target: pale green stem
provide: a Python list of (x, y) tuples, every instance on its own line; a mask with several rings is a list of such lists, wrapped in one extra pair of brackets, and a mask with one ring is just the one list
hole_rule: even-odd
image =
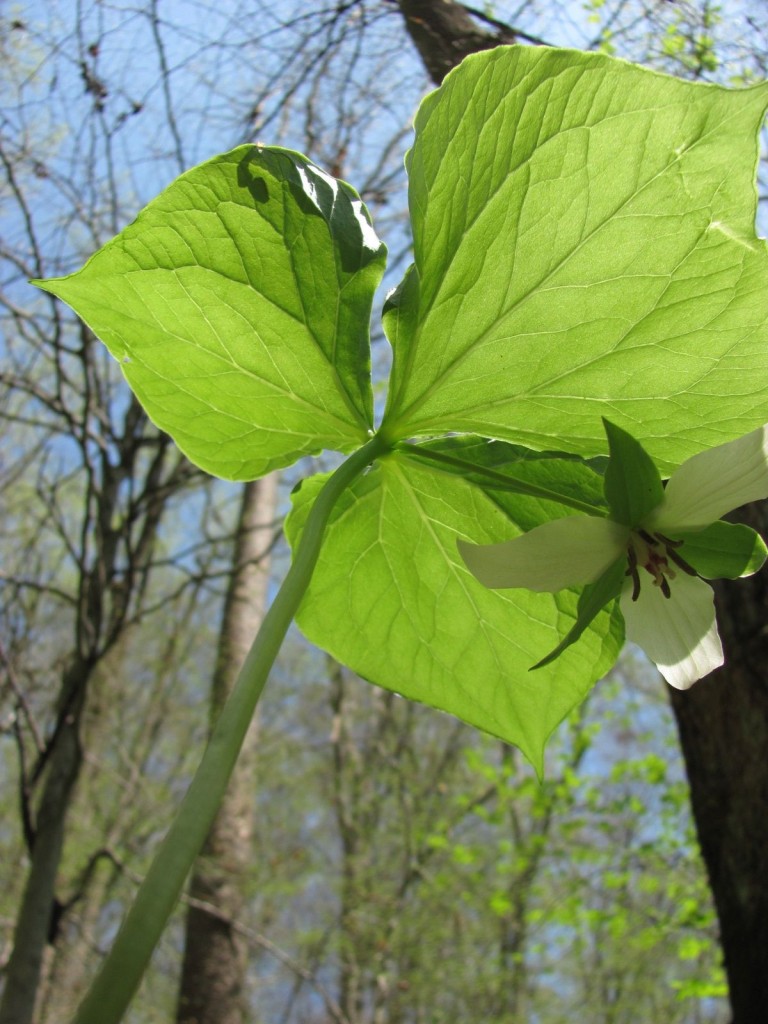
[(519, 479), (506, 472), (502, 473), (489, 468), (475, 465), (460, 458), (415, 445), (402, 444), (397, 447), (400, 452), (436, 463), (461, 469), (465, 478), (470, 480), (474, 477), (482, 481), (482, 485), (489, 490), (502, 490), (556, 502), (594, 516), (606, 517), (606, 510), (571, 496)]
[(166, 837), (158, 851), (102, 967), (78, 1011), (74, 1024), (118, 1024), (139, 984), (152, 953), (179, 898), (187, 876), (213, 822), (264, 685), (288, 629), (306, 591), (320, 551), (322, 538), (331, 512), (339, 496), (374, 459), (388, 449), (387, 443), (377, 435), (351, 456), (330, 476), (311, 508), (290, 569), (263, 622), (230, 695), (216, 723), (198, 769)]

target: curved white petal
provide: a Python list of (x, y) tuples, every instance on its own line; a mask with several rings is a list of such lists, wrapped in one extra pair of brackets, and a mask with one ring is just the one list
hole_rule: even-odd
[(678, 689), (686, 689), (698, 680), (723, 664), (724, 658), (716, 623), (713, 590), (699, 578), (681, 575), (671, 583), (671, 598), (665, 598), (660, 589), (641, 571), (641, 588), (637, 602), (631, 599), (632, 584), (625, 586), (620, 599), (620, 607), (625, 620), (627, 638), (641, 647), (656, 665), (669, 684)]
[(735, 508), (752, 501), (768, 497), (768, 426), (764, 426), (736, 440), (702, 452), (685, 461), (672, 475), (667, 484), (663, 500), (650, 516), (647, 525), (658, 530), (693, 529), (708, 526)]
[(585, 516), (574, 516), (545, 523), (507, 542), (489, 545), (477, 545), (458, 540), (458, 548), (470, 571), (488, 588), (522, 588), (543, 592), (553, 592), (567, 587), (593, 582), (620, 557), (627, 545), (629, 529), (607, 519)]

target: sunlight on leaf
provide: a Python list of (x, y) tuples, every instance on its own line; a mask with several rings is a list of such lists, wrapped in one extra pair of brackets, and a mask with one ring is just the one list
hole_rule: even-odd
[(768, 260), (764, 243), (755, 236), (757, 134), (768, 100), (768, 84), (740, 91), (680, 81), (603, 55), (514, 46), (471, 56), (422, 104), (415, 122), (416, 138), (407, 160), (415, 262), (406, 285), (391, 298), (385, 325), (396, 355), (386, 426), (395, 438), (463, 431), (588, 455), (605, 452), (602, 415), (639, 437), (662, 468), (674, 466), (697, 449), (723, 443), (767, 419), (768, 357), (764, 341), (768, 317)]
[[(555, 595), (516, 591), (494, 592), (480, 587), (463, 566), (456, 547), (456, 536), (502, 540), (515, 529), (514, 508), (520, 509), (517, 529), (568, 511), (551, 503), (514, 495), (493, 495), (459, 477), (434, 471), (401, 456), (391, 456), (361, 479), (340, 501), (331, 521), (321, 557), (297, 621), (306, 635), (371, 682), (443, 710), (519, 746), (538, 770), (542, 769), (544, 744), (554, 728), (613, 664), (623, 639), (616, 617), (602, 611), (585, 631), (580, 643), (564, 654), (558, 665), (530, 672), (541, 651), (553, 648), (575, 620), (578, 592), (568, 590)], [(296, 506), (286, 529), (293, 545), (323, 477), (318, 476), (304, 482), (294, 497)], [(584, 467), (565, 462), (561, 465), (565, 477), (592, 474)], [(556, 468), (544, 459), (542, 478), (548, 481)], [(535, 479), (535, 464), (527, 463), (527, 473)]]
[(194, 463), (220, 477), (249, 480), (323, 448), (351, 451), (365, 441), (373, 420), (368, 326), (373, 295), (383, 272), (385, 250), (372, 229), (365, 209), (353, 189), (329, 176), (298, 154), (275, 148), (243, 146), (184, 173), (141, 213), (136, 221), (92, 257), (81, 271), (68, 277), (38, 283), (70, 304), (110, 349), (151, 418), (173, 438)]

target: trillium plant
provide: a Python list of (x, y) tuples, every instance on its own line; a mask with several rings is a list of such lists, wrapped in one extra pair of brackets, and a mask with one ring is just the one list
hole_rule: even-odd
[(714, 594), (705, 579), (742, 577), (756, 572), (766, 560), (764, 540), (750, 527), (720, 521), (720, 517), (746, 503), (768, 497), (768, 428), (762, 427), (741, 438), (693, 456), (674, 472), (664, 487), (656, 466), (636, 439), (605, 420), (610, 456), (604, 483), (607, 516), (573, 516), (548, 522), (508, 542), (479, 546), (459, 540), (460, 552), (473, 574), (487, 587), (520, 587), (547, 592), (584, 584), (576, 622), (559, 646), (535, 667), (549, 663), (578, 638), (603, 607), (618, 598), (627, 638), (642, 647), (671, 686), (684, 689), (723, 664), (723, 653), (715, 619)]
[(264, 682), (294, 616), (307, 637), (371, 682), (450, 713), (519, 747), (541, 774), (547, 737), (615, 662), (626, 636), (643, 647), (672, 685), (684, 688), (722, 663), (709, 579), (754, 573), (767, 553), (759, 536), (720, 518), (745, 502), (768, 495), (768, 258), (755, 230), (758, 135), (768, 104), (768, 84), (738, 90), (681, 81), (604, 56), (540, 47), (506, 47), (470, 56), (419, 108), (407, 160), (414, 262), (383, 304), (383, 326), (394, 355), (383, 414), (374, 413), (368, 324), (387, 256), (359, 194), (292, 150), (245, 145), (185, 172), (77, 273), (37, 284), (69, 304), (105, 343), (152, 420), (200, 467), (225, 479), (250, 480), (326, 449), (346, 456), (334, 473), (313, 475), (296, 488), (286, 530), (294, 556), (165, 840), (77, 1019), (80, 1024), (110, 1024), (120, 1020), (218, 807)]

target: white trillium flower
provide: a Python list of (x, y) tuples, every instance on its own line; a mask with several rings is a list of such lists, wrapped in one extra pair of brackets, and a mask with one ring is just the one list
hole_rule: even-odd
[(608, 518), (576, 515), (543, 524), (510, 541), (485, 546), (459, 541), (459, 550), (470, 571), (488, 588), (522, 588), (542, 592), (554, 592), (567, 587), (594, 583), (621, 559), (627, 558), (626, 579), (621, 590), (620, 607), (626, 624), (626, 638), (641, 647), (672, 686), (683, 690), (724, 663), (723, 653), (715, 617), (714, 594), (710, 586), (675, 552), (681, 542), (673, 539), (676, 534), (701, 531), (741, 505), (768, 497), (768, 425), (735, 440), (696, 455), (682, 464), (670, 477), (660, 502), (638, 525), (630, 527)]

